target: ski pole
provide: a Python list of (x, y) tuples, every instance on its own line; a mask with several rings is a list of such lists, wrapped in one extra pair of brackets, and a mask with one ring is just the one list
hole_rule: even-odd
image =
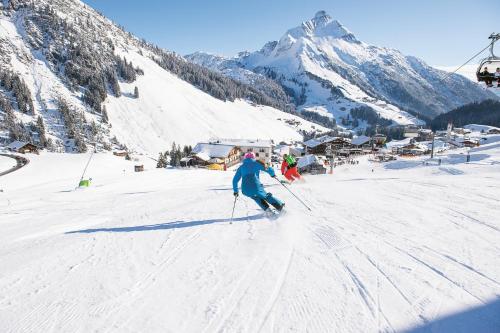
[(276, 179), (278, 183), (279, 183), (291, 193), (300, 203), (310, 211), (312, 211), (313, 210), (309, 207), (297, 196), (284, 184), (278, 179), (276, 177), (272, 177)]
[(231, 225), (233, 222), (233, 220), (235, 208), (236, 202), (238, 197), (236, 195), (235, 197), (233, 206), (232, 213), (230, 223)]

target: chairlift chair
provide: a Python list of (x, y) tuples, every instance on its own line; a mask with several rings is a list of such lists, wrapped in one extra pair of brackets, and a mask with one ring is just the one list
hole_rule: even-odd
[[(494, 54), (494, 47), (496, 42), (500, 40), (500, 33), (492, 33), (488, 38), (491, 39), (490, 48), (490, 56), (489, 56), (481, 61), (476, 73), (477, 78), (478, 82), (483, 82), (488, 79), (494, 80), (494, 73), (498, 67), (500, 69), (500, 58)], [(486, 67), (491, 75), (486, 75), (482, 74)]]

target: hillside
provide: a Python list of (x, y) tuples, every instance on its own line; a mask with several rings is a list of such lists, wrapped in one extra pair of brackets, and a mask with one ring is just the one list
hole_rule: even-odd
[(454, 126), (459, 127), (469, 124), (476, 124), (487, 125), (496, 127), (500, 127), (500, 102), (495, 100), (487, 100), (480, 103), (474, 103), (468, 104), (441, 115), (432, 120), (431, 127), (434, 129), (441, 130), (446, 129), (449, 122), (452, 122)]
[(55, 151), (84, 152), (91, 143), (105, 149), (128, 147), (141, 152), (154, 153), (169, 147), (173, 141), (183, 144), (192, 144), (215, 136), (240, 138), (244, 137), (283, 140), (300, 140), (301, 136), (298, 131), (321, 127), (276, 109), (286, 110), (288, 96), (275, 84), (260, 90), (185, 61), (182, 57), (138, 39), (78, 0), (13, 0), (4, 2), (0, 13), (0, 115), (0, 141), (7, 142), (13, 139), (29, 140)]
[(230, 77), (244, 82), (255, 80), (256, 74), (272, 79), (283, 87), (291, 97), (299, 110), (305, 110), (335, 117), (339, 126), (342, 121), (352, 120), (349, 110), (367, 106), (383, 117), (399, 124), (418, 123), (415, 115), (431, 118), (465, 104), (495, 97), (460, 75), (453, 75), (444, 82), (443, 79), (446, 73), (429, 66), (419, 59), (411, 56), (406, 56), (397, 50), (369, 45), (359, 40), (347, 28), (321, 10), (313, 18), (286, 32), (279, 40), (266, 43), (261, 50), (254, 52), (242, 52), (230, 59), (201, 52), (186, 56), (190, 61), (218, 71)]

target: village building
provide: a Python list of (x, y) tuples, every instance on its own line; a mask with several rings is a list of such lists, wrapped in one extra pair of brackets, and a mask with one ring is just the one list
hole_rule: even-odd
[(418, 143), (413, 140), (411, 140), (411, 142), (401, 146), (393, 146), (392, 149), (392, 153), (395, 154), (403, 156), (419, 156), (430, 153), (430, 150), (427, 145), (422, 144)]
[(470, 148), (479, 146), (480, 144), (479, 140), (475, 139), (468, 138), (464, 138), (462, 142), (462, 144), (464, 147), (468, 147)]
[(34, 145), (30, 143), (19, 141), (14, 141), (7, 146), (8, 151), (16, 152), (24, 154), (27, 153), (31, 153), (38, 154), (38, 148)]
[(297, 163), (297, 167), (300, 173), (307, 173), (315, 175), (318, 174), (324, 174), (326, 173), (326, 169), (323, 164), (321, 160), (315, 155), (310, 154), (312, 155), (307, 155), (300, 158)]
[(125, 157), (129, 154), (128, 153), (127, 151), (114, 151), (113, 154), (115, 156), (121, 157)]
[(351, 144), (350, 153), (353, 154), (361, 154), (370, 152), (372, 149), (372, 141), (370, 137), (362, 135), (363, 136), (358, 136), (354, 138), (351, 140)]
[(231, 146), (239, 148), (242, 156), (248, 152), (253, 152), (255, 155), (257, 160), (259, 160), (267, 164), (271, 162), (273, 144), (273, 140), (249, 139), (215, 139), (210, 141), (210, 143), (215, 144), (219, 144)]
[(420, 142), (425, 141), (432, 141), (433, 139), (433, 134), (432, 130), (428, 129), (420, 129), (419, 128), (418, 133), (416, 140)]
[(470, 134), (471, 132), (471, 130), (463, 128), (458, 128), (456, 127), (452, 130), (457, 134), (462, 134), (460, 135)]
[[(189, 158), (182, 161), (182, 164), (187, 165), (195, 165), (208, 167), (212, 165), (217, 165), (224, 170), (240, 162), (241, 158), (241, 149), (233, 145), (229, 145), (216, 143), (198, 143), (193, 149)], [(210, 168), (216, 168), (214, 166)]]
[(404, 126), (404, 136), (407, 138), (414, 138), (418, 136), (419, 128), (418, 126), (413, 124), (409, 124)]
[(297, 157), (304, 156), (305, 154), (305, 150), (301, 147), (300, 147), (293, 145), (287, 145), (285, 144), (281, 145), (275, 146), (273, 152), (278, 155), (282, 156), (285, 154), (289, 154), (293, 155)]
[(304, 144), (306, 148), (306, 153), (308, 154), (323, 155), (327, 155), (327, 148), (331, 148), (333, 154), (338, 153), (343, 149), (347, 149), (351, 148), (351, 141), (349, 138), (339, 137), (333, 137), (326, 135), (321, 137), (308, 140)]

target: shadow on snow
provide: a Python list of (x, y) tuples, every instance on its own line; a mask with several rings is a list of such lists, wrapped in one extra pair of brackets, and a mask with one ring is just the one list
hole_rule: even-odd
[[(114, 232), (118, 233), (123, 232), (138, 232), (149, 231), (162, 230), (177, 229), (195, 227), (203, 225), (222, 223), (231, 221), (229, 217), (224, 219), (209, 219), (205, 220), (185, 221), (177, 221), (158, 224), (145, 225), (139, 226), (121, 227), (105, 228), (101, 228), (78, 230), (66, 232), (66, 234), (88, 233), (109, 232)], [(247, 216), (235, 218), (232, 221), (235, 222), (241, 222), (260, 219), (264, 217), (264, 214), (257, 214), (255, 215)]]
[(497, 299), (488, 303), (461, 312), (455, 313), (436, 319), (421, 326), (405, 330), (406, 333), (427, 333), (442, 332), (467, 333), (471, 332), (478, 333), (489, 333), (500, 332), (500, 298)]

